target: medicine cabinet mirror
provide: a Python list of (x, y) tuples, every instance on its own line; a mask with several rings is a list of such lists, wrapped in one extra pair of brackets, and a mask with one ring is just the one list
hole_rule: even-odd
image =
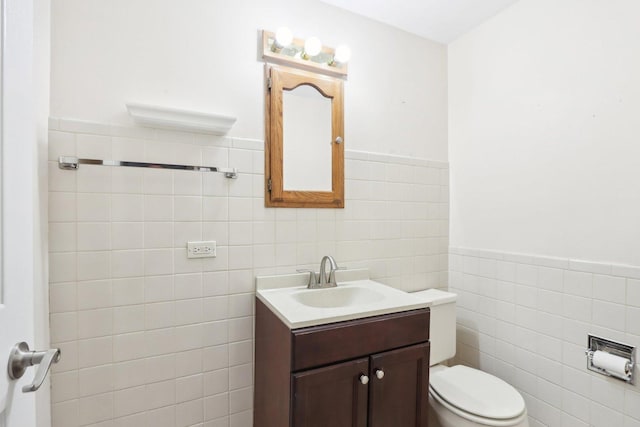
[(265, 205), (271, 207), (344, 208), (343, 83), (341, 79), (308, 71), (266, 64), (266, 88)]

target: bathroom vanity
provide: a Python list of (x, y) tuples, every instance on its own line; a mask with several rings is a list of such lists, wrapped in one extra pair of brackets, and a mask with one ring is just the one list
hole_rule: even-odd
[[(309, 320), (298, 322), (304, 326), (297, 326), (286, 313), (279, 311), (277, 299), (268, 297), (283, 292), (276, 290), (269, 296), (259, 290), (256, 300), (254, 427), (324, 427), (331, 426), (378, 427), (405, 426), (427, 427), (428, 409), (429, 343), (429, 309), (408, 298), (398, 312), (392, 309), (372, 311), (392, 311), (371, 316), (373, 301), (357, 309), (349, 320), (329, 321), (342, 316), (325, 316), (335, 308), (325, 297), (320, 307), (307, 306), (305, 311), (308, 316), (315, 310), (321, 318), (316, 322)], [(362, 286), (385, 286), (371, 281), (362, 281)], [(326, 289), (312, 290), (313, 295), (325, 296)], [(306, 288), (296, 288), (299, 294), (306, 294)]]

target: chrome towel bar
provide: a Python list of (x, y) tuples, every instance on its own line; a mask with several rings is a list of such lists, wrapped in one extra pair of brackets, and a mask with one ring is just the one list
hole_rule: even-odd
[(60, 169), (69, 170), (77, 170), (80, 164), (111, 166), (135, 167), (161, 169), (184, 170), (207, 172), (216, 172), (223, 173), (226, 178), (236, 179), (238, 176), (238, 172), (236, 168), (222, 168), (207, 166), (199, 166), (159, 163), (138, 162), (130, 161), (110, 160), (86, 159), (68, 156), (61, 156), (58, 160), (58, 165)]

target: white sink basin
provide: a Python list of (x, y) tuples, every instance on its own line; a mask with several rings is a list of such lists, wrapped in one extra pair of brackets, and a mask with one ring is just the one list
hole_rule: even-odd
[(373, 290), (359, 287), (344, 287), (340, 287), (321, 289), (311, 289), (304, 291), (300, 291), (292, 295), (292, 298), (301, 304), (309, 307), (320, 308), (333, 308), (362, 305), (382, 300), (384, 297), (379, 293)]
[(338, 286), (333, 288), (315, 289), (307, 289), (308, 274), (296, 274), (276, 276), (258, 276), (256, 282), (257, 289), (256, 296), (291, 329), (318, 325), (379, 315), (428, 307), (429, 303), (421, 300), (408, 293), (369, 279), (367, 270), (338, 271)]

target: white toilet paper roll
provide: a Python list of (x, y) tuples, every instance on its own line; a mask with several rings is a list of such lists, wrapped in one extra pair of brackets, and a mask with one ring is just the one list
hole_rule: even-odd
[(593, 365), (604, 370), (613, 375), (620, 378), (626, 379), (630, 376), (629, 359), (614, 355), (607, 352), (598, 350), (594, 352), (592, 361)]

